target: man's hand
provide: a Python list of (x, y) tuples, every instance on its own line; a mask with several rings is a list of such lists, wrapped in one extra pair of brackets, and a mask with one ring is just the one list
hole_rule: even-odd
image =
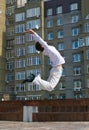
[(34, 31), (30, 29), (31, 30), (26, 30), (25, 33), (27, 33), (34, 34), (35, 32)]

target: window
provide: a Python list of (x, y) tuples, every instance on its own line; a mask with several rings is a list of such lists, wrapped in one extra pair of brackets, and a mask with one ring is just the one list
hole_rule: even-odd
[(16, 96), (16, 100), (25, 100), (28, 99), (24, 96)]
[(37, 17), (41, 16), (40, 15), (40, 7), (36, 7), (38, 8), (27, 9), (26, 14), (27, 14), (27, 18), (34, 17), (36, 16)]
[(19, 8), (25, 6), (25, 3), (28, 1), (26, 0), (17, 0), (17, 8)]
[(28, 83), (28, 91), (40, 91), (41, 90), (39, 86), (37, 85), (33, 85), (32, 83)]
[(13, 36), (14, 34), (14, 27), (10, 28), (8, 28), (7, 31), (7, 36)]
[(60, 7), (57, 7), (57, 14), (63, 13), (62, 12), (62, 6), (58, 6)]
[(88, 61), (89, 59), (89, 50), (86, 51), (86, 57)]
[(27, 65), (29, 66), (36, 65), (40, 65), (41, 64), (41, 60), (39, 56), (37, 56), (33, 57), (27, 58)]
[(6, 41), (6, 45), (7, 49), (8, 49), (12, 48), (14, 44), (14, 40), (12, 39), (13, 40), (8, 40)]
[(49, 40), (53, 40), (54, 38), (54, 34), (55, 33), (52, 32), (48, 33), (48, 37), (47, 35), (48, 39)]
[(78, 38), (79, 46), (80, 47), (85, 46), (85, 43), (83, 38)]
[(22, 92), (26, 90), (25, 85), (26, 84), (16, 84), (16, 92)]
[(9, 70), (13, 70), (14, 68), (14, 62), (12, 61), (8, 61), (6, 64), (6, 69)]
[(8, 50), (6, 53), (6, 57), (7, 61), (9, 58), (13, 58), (14, 54), (13, 50), (8, 51), (10, 50)]
[(89, 36), (88, 36), (86, 37), (85, 38), (86, 46), (89, 46)]
[(21, 33), (25, 31), (25, 25), (23, 24), (18, 24), (20, 25), (16, 25), (15, 28), (15, 33)]
[(22, 60), (16, 60), (16, 68), (22, 68), (26, 67), (26, 60), (24, 59), (20, 59)]
[(31, 71), (31, 69), (27, 71), (27, 75), (28, 77), (31, 73), (35, 75), (41, 74), (41, 69), (32, 69)]
[(26, 33), (26, 40), (27, 42), (32, 41), (33, 41), (33, 37), (32, 34)]
[(49, 20), (47, 23), (47, 26), (48, 28), (53, 27), (53, 20)]
[(58, 49), (59, 51), (64, 50), (64, 43), (58, 43)]
[(36, 53), (35, 45), (29, 45), (27, 49), (27, 53), (29, 53), (27, 54)]
[(8, 18), (10, 17), (6, 18), (6, 24), (7, 26), (15, 24), (14, 23), (14, 19), (12, 18)]
[(64, 90), (66, 88), (65, 83), (61, 82), (59, 84), (59, 90)]
[(23, 13), (25, 12), (21, 13), (15, 15), (15, 21), (17, 22), (26, 20), (25, 19), (25, 13)]
[(63, 19), (61, 18), (60, 17), (57, 21), (57, 25), (59, 26), (63, 25)]
[(22, 56), (26, 55), (25, 54), (25, 48), (17, 48), (16, 51), (16, 55), (17, 57)]
[(16, 6), (9, 6), (11, 7), (7, 7), (6, 12), (6, 14), (10, 16), (14, 13), (15, 7)]
[(73, 57), (73, 62), (80, 62), (81, 60), (81, 55), (79, 54), (74, 54)]
[(13, 81), (14, 81), (14, 73), (7, 73), (6, 76), (6, 82)]
[(15, 76), (15, 80), (24, 80), (25, 78), (25, 72), (16, 72)]
[(72, 70), (74, 70), (74, 75), (76, 76), (81, 74), (81, 68), (80, 67), (76, 67)]
[(74, 90), (76, 90), (80, 91), (81, 87), (81, 81), (80, 80), (76, 80), (75, 82), (74, 80)]
[(72, 23), (74, 23), (78, 22), (79, 18), (79, 16), (77, 15), (73, 16), (72, 17)]
[(73, 49), (78, 49), (79, 47), (79, 42), (80, 41), (77, 40), (73, 41), (72, 45), (73, 43)]
[(27, 22), (26, 25), (26, 29), (32, 29), (37, 28), (37, 30), (40, 26), (40, 19), (35, 19), (37, 20), (32, 20)]
[(78, 3), (74, 3), (70, 5), (70, 9), (71, 11), (79, 9), (78, 8)]
[(12, 85), (8, 85), (7, 84), (6, 89), (7, 94), (9, 91), (9, 93), (13, 93), (14, 91), (14, 86)]
[(47, 10), (47, 16), (53, 15), (52, 14), (53, 12), (51, 11), (53, 11), (51, 7), (50, 9)]
[(16, 36), (15, 39), (15, 44), (24, 44), (25, 42), (25, 36), (23, 35), (19, 36)]
[(86, 23), (85, 26), (85, 32), (89, 32), (89, 23)]
[(72, 36), (77, 36), (79, 33), (79, 28), (73, 28), (72, 31)]
[(64, 33), (63, 30), (60, 30), (58, 33), (58, 38), (63, 38), (64, 37)]
[(28, 98), (30, 100), (40, 100), (41, 99), (41, 95), (29, 95)]

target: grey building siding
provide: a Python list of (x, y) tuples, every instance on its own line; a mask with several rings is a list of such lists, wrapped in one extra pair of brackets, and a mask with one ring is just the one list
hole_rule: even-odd
[(47, 17), (47, 10), (50, 8), (54, 9), (53, 10), (53, 15), (56, 15), (56, 10), (58, 6), (62, 6), (63, 8), (63, 15), (65, 13), (69, 13), (70, 11), (70, 4), (75, 3), (77, 2), (78, 4), (78, 10), (81, 10), (81, 0), (66, 0), (68, 1), (64, 0), (50, 0), (52, 1), (48, 1), (44, 3), (45, 9), (45, 17)]

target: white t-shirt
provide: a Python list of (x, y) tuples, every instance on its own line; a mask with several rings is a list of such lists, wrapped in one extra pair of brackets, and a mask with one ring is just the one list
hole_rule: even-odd
[(40, 43), (44, 48), (44, 52), (43, 50), (44, 55), (48, 56), (52, 62), (52, 66), (55, 66), (53, 67), (60, 65), (60, 64), (64, 64), (65, 62), (64, 58), (63, 58), (57, 49), (53, 46), (47, 44), (47, 42), (45, 42), (36, 32), (35, 34), (34, 32), (33, 37), (35, 41)]

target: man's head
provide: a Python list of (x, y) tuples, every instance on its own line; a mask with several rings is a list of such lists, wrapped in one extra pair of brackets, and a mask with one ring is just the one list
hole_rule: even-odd
[(42, 47), (42, 45), (38, 42), (36, 42), (35, 46), (36, 50), (43, 52), (44, 51), (44, 47)]

